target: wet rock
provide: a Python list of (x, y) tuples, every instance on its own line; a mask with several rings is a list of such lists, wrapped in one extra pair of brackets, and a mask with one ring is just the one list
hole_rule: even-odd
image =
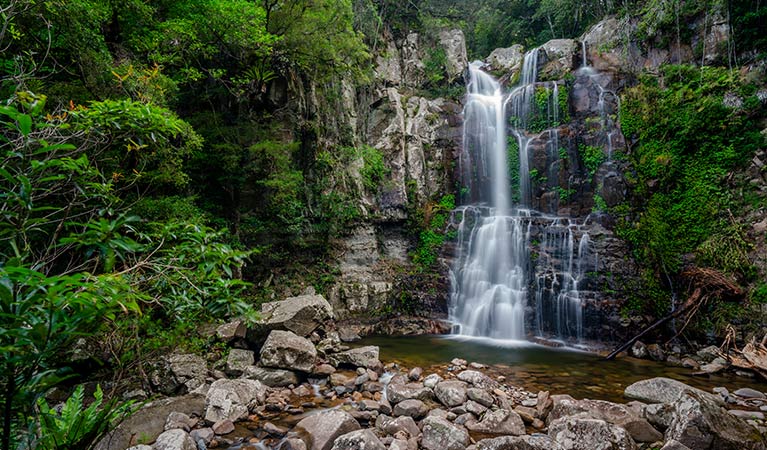
[(472, 400), (488, 408), (492, 406), (494, 402), (493, 396), (484, 389), (476, 388), (468, 388), (467, 391), (467, 397)]
[(423, 435), (421, 444), (424, 449), (429, 450), (464, 450), (469, 443), (469, 436), (466, 430), (453, 424), (442, 418), (431, 416), (426, 418), (422, 422), (422, 431)]
[(760, 450), (767, 448), (759, 431), (744, 421), (730, 414), (719, 405), (709, 394), (703, 395), (694, 391), (685, 391), (674, 403), (674, 418), (666, 432), (666, 439), (674, 439), (692, 449), (731, 450), (743, 449)]
[(239, 377), (246, 369), (254, 364), (255, 360), (254, 351), (234, 348), (231, 349), (227, 358), (226, 367), (226, 372), (228, 376)]
[(386, 448), (375, 434), (370, 429), (361, 429), (344, 434), (337, 438), (333, 443), (332, 450), (386, 450)]
[(270, 387), (282, 387), (299, 384), (299, 380), (297, 373), (288, 370), (268, 368), (256, 366), (248, 366), (242, 375), (243, 378), (257, 380)]
[(294, 430), (299, 436), (306, 437), (304, 441), (307, 445), (307, 449), (312, 450), (329, 450), (333, 447), (333, 443), (338, 437), (350, 432), (355, 431), (360, 429), (360, 425), (349, 413), (339, 410), (328, 410), (306, 417), (297, 424)]
[(712, 345), (704, 348), (696, 352), (696, 355), (704, 362), (712, 362), (715, 358), (719, 357), (720, 352), (718, 347)]
[(420, 380), (421, 377), (423, 372), (423, 369), (419, 367), (414, 367), (408, 374), (408, 378), (412, 381), (416, 381)]
[(535, 435), (515, 436), (504, 436), (495, 438), (479, 440), (476, 445), (476, 450), (562, 450), (562, 447), (549, 436), (541, 434), (533, 434)]
[(681, 362), (682, 367), (695, 369), (697, 370), (700, 366), (698, 362), (691, 358), (687, 357), (682, 359)]
[(759, 391), (749, 388), (740, 388), (733, 392), (733, 394), (743, 398), (752, 399), (750, 398), (759, 399), (765, 399), (765, 394)]
[(520, 416), (516, 412), (500, 409), (493, 411), (489, 411), (485, 413), (480, 422), (472, 421), (467, 422), (466, 426), (470, 431), (475, 432), (492, 435), (521, 435), (525, 434), (525, 429), (524, 424)]
[(190, 436), (196, 443), (201, 442), (207, 446), (215, 436), (215, 434), (212, 428), (207, 427), (205, 428), (201, 428), (190, 431)]
[(431, 389), (425, 387), (419, 383), (395, 384), (390, 383), (386, 389), (387, 398), (392, 404), (396, 404), (402, 401), (410, 399), (416, 399), (424, 401), (433, 398), (433, 394)]
[(340, 365), (348, 365), (356, 367), (367, 367), (378, 361), (379, 355), (379, 347), (375, 346), (366, 346), (348, 350), (346, 351), (329, 355), (329, 360), (331, 364), (337, 367)]
[(647, 352), (651, 359), (655, 361), (665, 361), (666, 357), (665, 353), (661, 347), (657, 344), (652, 344), (647, 346)]
[(424, 416), (425, 416), (429, 409), (422, 401), (415, 399), (409, 399), (398, 403), (394, 406), (393, 411), (394, 416), (409, 416), (415, 419), (419, 419)]
[(214, 423), (226, 419), (236, 421), (247, 416), (250, 406), (264, 403), (266, 395), (266, 388), (260, 381), (245, 379), (222, 379), (214, 382), (206, 395), (205, 420)]
[(345, 342), (354, 342), (360, 340), (361, 338), (358, 333), (354, 330), (350, 328), (346, 327), (341, 327), (338, 331), (340, 341)]
[(304, 295), (296, 297), (291, 297), (281, 301), (264, 303), (261, 308), (260, 320), (248, 330), (248, 339), (257, 340), (259, 336), (263, 336), (274, 330), (286, 330), (302, 337), (307, 336), (322, 325), (327, 320), (334, 317), (332, 308), (325, 298), (320, 295)]
[(420, 434), (420, 430), (412, 417), (406, 416), (401, 416), (396, 418), (392, 418), (385, 415), (380, 415), (376, 420), (376, 427), (386, 434), (389, 435), (394, 435), (401, 432), (405, 432), (410, 437), (416, 438)]
[(179, 429), (174, 429), (163, 432), (159, 435), (153, 446), (153, 450), (197, 450), (197, 446), (188, 433)]
[(764, 420), (765, 416), (763, 412), (757, 411), (735, 410), (729, 410), (728, 412), (732, 415), (739, 418), (744, 419), (753, 419)]
[(602, 420), (573, 416), (561, 418), (550, 424), (548, 434), (565, 450), (636, 450), (637, 446), (631, 438), (626, 430)]
[(312, 369), (312, 374), (322, 376), (328, 376), (335, 372), (337, 370), (332, 365), (328, 364), (320, 364), (316, 366), (315, 366), (313, 370)]
[(701, 365), (700, 370), (701, 372), (711, 374), (719, 372), (725, 369), (729, 366), (729, 362), (722, 357), (718, 357), (707, 364)]
[(670, 403), (675, 401), (681, 397), (685, 392), (692, 391), (708, 397), (715, 398), (719, 401), (718, 397), (687, 385), (676, 380), (662, 377), (658, 377), (650, 379), (642, 380), (632, 384), (625, 389), (624, 394), (627, 398), (633, 399), (649, 403)]
[(263, 423), (263, 430), (267, 433), (274, 436), (284, 436), (288, 431), (287, 429), (276, 425), (270, 422)]
[(314, 346), (309, 340), (299, 336), (289, 331), (274, 330), (269, 335), (260, 352), (260, 364), (267, 367), (292, 370), (299, 370), (305, 372), (310, 372), (314, 366), (317, 354)]
[(457, 378), (461, 381), (463, 381), (471, 384), (475, 387), (484, 389), (489, 390), (496, 389), (500, 387), (499, 383), (486, 375), (480, 372), (473, 370), (465, 370), (458, 374)]
[(631, 356), (642, 359), (646, 358), (648, 356), (647, 347), (645, 344), (640, 341), (636, 341), (632, 346), (630, 350)]
[(279, 448), (279, 450), (308, 450), (309, 448), (306, 443), (302, 440), (296, 437), (289, 437), (284, 440), (282, 444)]
[(430, 374), (423, 380), (423, 384), (425, 387), (433, 389), (440, 381), (443, 381), (443, 379), (440, 375), (436, 374)]
[(442, 381), (435, 386), (434, 393), (439, 401), (444, 405), (448, 407), (453, 407), (461, 405), (467, 401), (467, 383), (460, 381)]
[(215, 423), (211, 428), (216, 435), (225, 435), (230, 433), (234, 431), (235, 427), (232, 421), (228, 419), (224, 419)]

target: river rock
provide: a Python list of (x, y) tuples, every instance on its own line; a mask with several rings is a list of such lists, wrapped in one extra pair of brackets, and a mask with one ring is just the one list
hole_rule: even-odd
[(472, 400), (488, 408), (492, 406), (494, 402), (493, 396), (484, 389), (476, 388), (468, 388), (467, 391), (467, 397)]
[(197, 446), (188, 433), (179, 429), (174, 429), (163, 432), (159, 435), (153, 446), (153, 450), (197, 450)]
[(491, 390), (499, 388), (500, 384), (496, 381), (484, 374), (480, 372), (473, 370), (465, 370), (458, 374), (457, 378), (461, 381), (472, 384), (474, 387), (481, 388), (487, 390)]
[(409, 416), (415, 419), (419, 419), (424, 416), (425, 416), (429, 409), (422, 401), (415, 399), (409, 399), (398, 403), (394, 406), (393, 411), (394, 416)]
[(153, 450), (151, 446), (140, 444), (142, 445), (138, 445), (130, 447), (126, 450)]
[(658, 431), (646, 420), (634, 412), (625, 405), (599, 400), (576, 400), (567, 395), (554, 395), (553, 400), (553, 407), (547, 418), (548, 424), (563, 417), (577, 415), (583, 413), (590, 418), (603, 420), (611, 424), (619, 426), (628, 431), (634, 441), (652, 443), (663, 439), (663, 435)]
[(624, 391), (624, 395), (628, 398), (650, 403), (670, 403), (676, 401), (686, 392), (692, 391), (713, 398), (717, 401), (721, 401), (715, 396), (699, 389), (694, 388), (676, 380), (662, 377), (657, 377), (651, 379), (641, 380), (627, 387)]
[(248, 338), (252, 340), (258, 340), (258, 336), (263, 336), (273, 330), (286, 330), (303, 337), (310, 334), (326, 321), (334, 316), (332, 308), (326, 299), (320, 295), (303, 295), (295, 297), (291, 297), (281, 301), (264, 303), (261, 307), (260, 320), (248, 330)]
[(630, 350), (631, 356), (636, 358), (643, 359), (648, 356), (647, 347), (645, 344), (640, 341), (636, 341), (632, 346)]
[(361, 429), (359, 423), (348, 413), (344, 411), (336, 409), (337, 410), (329, 410), (308, 416), (300, 421), (296, 426), (294, 430), (298, 436), (305, 437), (304, 441), (307, 445), (308, 450), (329, 450), (333, 447), (333, 443), (338, 437), (350, 432)]
[(548, 435), (560, 444), (563, 450), (636, 450), (637, 446), (631, 438), (626, 430), (602, 420), (576, 416), (562, 417), (550, 424)]
[(164, 430), (166, 431), (172, 429), (181, 429), (189, 433), (192, 425), (190, 417), (186, 414), (179, 412), (174, 411), (170, 413), (166, 419)]
[(479, 440), (476, 445), (477, 450), (562, 450), (562, 447), (549, 436), (542, 434), (533, 434), (535, 435), (513, 436), (504, 436), (488, 439)]
[(394, 435), (401, 432), (405, 432), (410, 437), (417, 438), (420, 433), (420, 430), (412, 417), (406, 416), (402, 416), (395, 418), (391, 418), (381, 413), (376, 420), (375, 424), (377, 428), (387, 435)]
[(649, 422), (660, 430), (665, 430), (670, 426), (674, 419), (674, 407), (672, 403), (657, 403), (655, 404), (650, 404), (642, 406), (642, 414)]
[(213, 429), (209, 427), (204, 427), (206, 428), (201, 428), (190, 431), (190, 437), (196, 442), (201, 442), (207, 446), (215, 436)]
[(736, 410), (729, 410), (728, 412), (732, 415), (744, 419), (753, 419), (764, 420), (765, 416), (763, 412), (758, 411)]
[(250, 407), (255, 405), (264, 403), (266, 395), (266, 387), (258, 381), (247, 379), (223, 379), (213, 382), (206, 396), (206, 405), (204, 418), (209, 422), (215, 423), (225, 419), (236, 421), (247, 416)]
[(497, 434), (504, 435), (521, 435), (525, 434), (525, 429), (523, 421), (517, 412), (501, 409), (492, 411), (487, 411), (479, 422), (471, 420), (466, 423), (466, 427), (471, 431), (491, 435)]
[(240, 376), (246, 369), (254, 364), (255, 360), (254, 352), (250, 350), (231, 348), (226, 363), (226, 370), (227, 375), (235, 377)]
[(350, 365), (356, 367), (368, 367), (369, 365), (373, 365), (378, 361), (379, 355), (379, 347), (375, 346), (366, 346), (364, 347), (354, 348), (349, 350), (329, 355), (328, 359), (332, 365), (336, 366), (343, 365)]
[(283, 387), (291, 385), (297, 385), (300, 381), (297, 373), (289, 370), (268, 368), (256, 366), (248, 366), (241, 377), (245, 378), (257, 380), (270, 387)]
[(675, 440), (671, 439), (671, 440), (666, 441), (664, 445), (660, 450), (693, 450), (688, 447), (682, 444)]
[(719, 357), (720, 351), (718, 347), (712, 345), (699, 350), (695, 354), (704, 362), (712, 362), (715, 358)]
[(711, 450), (736, 450), (740, 449), (761, 450), (767, 448), (758, 430), (742, 420), (730, 414), (708, 395), (703, 395), (694, 391), (685, 391), (674, 403), (675, 410), (673, 422), (666, 431), (666, 439), (674, 439), (692, 449)]
[(763, 399), (765, 398), (765, 394), (761, 392), (754, 389), (748, 388), (740, 388), (733, 392), (733, 394), (743, 398), (750, 398)]
[(414, 367), (408, 374), (408, 378), (412, 381), (419, 381), (422, 375), (423, 371), (423, 369), (419, 367)]
[(666, 358), (665, 352), (663, 350), (658, 344), (651, 344), (647, 346), (647, 352), (651, 359), (655, 361), (664, 361)]
[[(173, 376), (165, 380), (160, 384), (167, 383), (173, 379), (177, 380), (178, 384), (186, 386), (188, 393), (204, 384), (207, 376), (207, 366), (205, 360), (201, 356), (193, 354), (172, 354), (167, 359), (167, 364), (169, 369)], [(173, 393), (164, 391), (164, 393)]]
[(425, 377), (423, 381), (423, 385), (428, 388), (433, 389), (439, 382), (443, 381), (443, 379), (440, 375), (436, 374), (431, 374), (426, 377)]
[(392, 404), (396, 404), (402, 401), (410, 399), (416, 399), (424, 401), (433, 398), (433, 394), (431, 389), (425, 387), (419, 383), (398, 384), (390, 383), (386, 388), (386, 392), (387, 398)]
[(448, 407), (455, 407), (464, 404), (467, 400), (467, 383), (460, 381), (442, 381), (435, 386), (434, 393), (439, 401), (444, 405)]
[(314, 366), (317, 354), (314, 346), (309, 340), (299, 336), (289, 331), (274, 330), (269, 335), (260, 352), (260, 364), (267, 367), (294, 370), (299, 370), (305, 372), (310, 372)]
[(486, 412), (488, 408), (479, 403), (472, 400), (468, 400), (465, 404), (464, 407), (466, 411), (476, 416), (480, 416)]
[(423, 435), (421, 444), (424, 449), (429, 450), (464, 450), (469, 443), (469, 435), (466, 430), (449, 422), (445, 419), (433, 416), (425, 418), (422, 422), (422, 431)]
[(234, 424), (231, 420), (227, 419), (223, 419), (213, 424), (211, 428), (216, 435), (225, 435), (230, 433), (235, 430)]
[(332, 450), (386, 450), (386, 448), (375, 434), (369, 429), (361, 429), (344, 434), (337, 438), (333, 443)]

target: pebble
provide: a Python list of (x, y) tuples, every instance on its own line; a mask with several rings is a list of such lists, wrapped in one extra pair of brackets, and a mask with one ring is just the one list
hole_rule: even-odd
[(744, 398), (755, 398), (762, 399), (766, 398), (765, 394), (759, 391), (749, 388), (740, 388), (734, 392), (734, 395)]

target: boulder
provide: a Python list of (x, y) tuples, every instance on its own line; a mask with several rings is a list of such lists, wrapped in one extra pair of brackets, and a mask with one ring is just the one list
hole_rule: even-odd
[(658, 377), (650, 379), (642, 380), (627, 387), (624, 391), (624, 397), (649, 403), (670, 403), (674, 402), (678, 399), (686, 392), (695, 392), (705, 396), (708, 396), (718, 402), (722, 402), (719, 398), (700, 389), (694, 388), (676, 380), (662, 377)]
[(433, 416), (429, 416), (422, 421), (422, 433), (423, 433), (421, 445), (425, 450), (464, 450), (469, 443), (469, 434), (461, 427), (454, 425), (445, 419)]
[(385, 390), (387, 400), (393, 404), (395, 404), (408, 399), (428, 400), (433, 398), (433, 394), (431, 389), (425, 387), (419, 383), (397, 384), (389, 383)]
[(570, 416), (561, 418), (553, 422), (549, 427), (548, 435), (561, 445), (563, 450), (636, 450), (637, 446), (631, 438), (626, 430), (599, 419), (591, 419), (581, 416)]
[(521, 435), (525, 434), (525, 429), (523, 421), (517, 412), (501, 409), (485, 412), (480, 422), (472, 421), (468, 421), (465, 426), (471, 431), (491, 435)]
[(499, 383), (486, 375), (480, 372), (473, 370), (466, 370), (459, 373), (457, 377), (459, 380), (471, 384), (475, 387), (487, 390), (492, 390), (500, 387)]
[(188, 433), (193, 425), (190, 418), (187, 414), (175, 411), (170, 413), (166, 419), (164, 429), (165, 431), (173, 429), (182, 429)]
[(542, 47), (546, 56), (546, 62), (539, 72), (540, 79), (554, 80), (561, 79), (574, 68), (578, 66), (576, 62), (579, 50), (578, 45), (573, 39), (554, 39), (545, 43)]
[(407, 416), (412, 417), (415, 419), (419, 419), (424, 416), (425, 416), (429, 409), (422, 401), (415, 399), (409, 399), (398, 403), (394, 406), (393, 411), (394, 416)]
[(587, 417), (602, 420), (621, 427), (628, 431), (634, 441), (651, 443), (663, 440), (663, 435), (652, 426), (648, 421), (641, 417), (625, 405), (599, 400), (576, 400), (566, 395), (554, 395), (553, 400), (553, 407), (547, 418), (548, 424), (563, 417), (585, 413)]
[(484, 389), (474, 388), (468, 388), (467, 391), (467, 397), (472, 400), (486, 407), (490, 407), (494, 404), (494, 399), (492, 395)]
[(504, 436), (495, 438), (479, 440), (476, 444), (477, 450), (562, 450), (562, 447), (549, 436), (542, 434), (533, 434), (535, 435), (513, 436)]
[(486, 60), (493, 70), (498, 71), (503, 71), (507, 73), (511, 73), (518, 72), (521, 68), (524, 57), (523, 45), (516, 44), (508, 48), (498, 48), (492, 51)]
[(226, 342), (230, 342), (236, 339), (240, 338), (244, 338), (246, 335), (247, 328), (242, 320), (237, 320), (220, 325), (216, 329), (216, 336), (222, 341)]
[(282, 369), (295, 370), (306, 372), (310, 372), (314, 366), (317, 355), (315, 347), (309, 340), (299, 336), (292, 332), (286, 331), (274, 330), (269, 335), (260, 352), (260, 363), (262, 366)]
[(434, 393), (439, 401), (444, 405), (448, 407), (455, 407), (464, 404), (467, 400), (467, 383), (460, 381), (442, 381), (435, 386)]
[(740, 388), (733, 392), (733, 394), (743, 398), (765, 399), (765, 394), (761, 392), (754, 389), (748, 388)]
[(744, 421), (730, 414), (707, 394), (703, 395), (694, 391), (685, 391), (674, 403), (674, 417), (665, 434), (667, 440), (673, 439), (692, 449), (699, 450), (735, 450), (739, 449), (760, 450), (767, 448), (759, 431)]
[(332, 450), (386, 450), (386, 448), (375, 434), (369, 429), (361, 429), (344, 434), (337, 438), (333, 443)]
[(394, 435), (401, 432), (405, 432), (410, 437), (417, 438), (420, 433), (420, 430), (412, 417), (406, 416), (401, 416), (396, 418), (392, 418), (382, 414), (376, 419), (376, 428), (377, 428), (387, 435)]
[(248, 339), (258, 340), (258, 336), (263, 336), (273, 330), (286, 330), (294, 333), (299, 336), (305, 337), (310, 334), (327, 320), (334, 317), (333, 311), (327, 300), (322, 295), (303, 295), (295, 297), (291, 297), (281, 301), (264, 303), (261, 307), (260, 320), (248, 330)]
[(236, 421), (246, 417), (251, 406), (264, 403), (266, 395), (266, 387), (258, 381), (247, 379), (221, 379), (213, 382), (206, 396), (204, 420), (215, 423), (225, 419)]
[(163, 432), (167, 417), (172, 413), (177, 412), (189, 415), (202, 415), (205, 409), (205, 396), (198, 394), (189, 394), (182, 396), (159, 400), (148, 403), (123, 421), (95, 445), (95, 450), (123, 449), (129, 447), (134, 436), (142, 436), (148, 441), (153, 441)]
[(257, 366), (249, 366), (244, 371), (241, 377), (257, 380), (270, 387), (283, 387), (291, 385), (296, 385), (300, 382), (298, 375), (292, 371), (281, 369), (266, 368)]
[(345, 351), (329, 355), (329, 360), (331, 364), (335, 366), (344, 365), (350, 365), (356, 367), (367, 367), (378, 361), (379, 355), (379, 347), (375, 346), (365, 346), (363, 347), (355, 348)]
[(688, 447), (682, 444), (677, 441), (672, 439), (665, 442), (664, 446), (659, 450), (693, 450)]
[(152, 448), (154, 450), (197, 450), (197, 446), (188, 433), (179, 429), (174, 429), (163, 432), (159, 435)]
[(333, 443), (338, 437), (350, 432), (355, 431), (360, 429), (360, 424), (348, 413), (337, 409), (335, 410), (328, 410), (315, 414), (309, 416), (301, 420), (296, 426), (294, 430), (305, 442), (308, 450), (329, 450), (333, 447)]
[(439, 382), (443, 381), (443, 379), (440, 375), (436, 374), (431, 374), (426, 377), (425, 377), (423, 381), (423, 385), (428, 388), (433, 389)]
[(240, 376), (246, 369), (254, 364), (255, 360), (254, 352), (250, 350), (231, 348), (226, 363), (226, 371), (227, 375), (235, 377)]

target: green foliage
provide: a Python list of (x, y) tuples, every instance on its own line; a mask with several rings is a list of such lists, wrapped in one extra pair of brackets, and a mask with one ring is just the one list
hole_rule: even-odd
[(590, 176), (593, 176), (601, 165), (608, 159), (601, 147), (590, 146), (584, 144), (580, 144), (578, 149), (585, 168)]
[(608, 208), (604, 198), (597, 194), (595, 194), (593, 199), (594, 201), (594, 205), (592, 209), (593, 212), (607, 212)]
[(114, 320), (121, 311), (138, 311), (137, 295), (133, 293), (124, 277), (110, 274), (97, 277), (86, 274), (48, 276), (24, 266), (17, 259), (10, 259), (0, 269), (0, 316), (4, 325), (0, 331), (0, 346), (3, 350), (0, 366), (3, 391), (2, 401), (4, 414), (3, 447), (9, 449), (12, 422), (23, 423), (25, 419), (22, 413), (32, 402), (33, 397), (47, 389), (69, 374), (67, 354), (75, 339), (96, 332), (106, 320)]
[(388, 173), (388, 170), (384, 163), (383, 155), (380, 150), (374, 148), (366, 145), (357, 150), (363, 162), (363, 166), (360, 171), (365, 188), (371, 191), (375, 192), (380, 184)]
[(439, 253), (445, 241), (446, 237), (445, 231), (451, 211), (455, 208), (455, 197), (451, 194), (441, 197), (439, 203), (427, 205), (427, 212), (425, 215), (425, 222), (419, 236), (418, 246), (412, 255), (412, 260), (419, 272), (427, 272), (431, 270), (436, 262)]
[(559, 186), (555, 188), (559, 196), (560, 201), (565, 202), (569, 201), (569, 200), (576, 192), (576, 190), (572, 188), (566, 188)]
[(742, 279), (749, 279), (754, 273), (754, 267), (750, 260), (748, 253), (754, 246), (747, 241), (746, 226), (732, 220), (729, 225), (713, 232), (710, 237), (700, 244), (696, 250), (698, 262), (702, 265), (717, 268)]
[(515, 136), (509, 136), (507, 142), (507, 159), (509, 175), (509, 183), (512, 194), (512, 201), (517, 203), (520, 199), (520, 165), (519, 144)]
[(445, 50), (441, 47), (434, 47), (427, 51), (427, 56), (424, 60), (424, 71), (426, 80), (429, 85), (433, 87), (439, 85), (446, 77), (447, 58)]
[(84, 448), (91, 448), (114, 426), (132, 413), (133, 403), (129, 402), (119, 405), (115, 398), (104, 403), (104, 396), (101, 387), (97, 385), (94, 395), (94, 400), (87, 408), (84, 403), (84, 390), (82, 385), (78, 385), (59, 411), (50, 408), (43, 398), (38, 398), (37, 403), (38, 411), (38, 429), (30, 447), (39, 450), (62, 450)]

